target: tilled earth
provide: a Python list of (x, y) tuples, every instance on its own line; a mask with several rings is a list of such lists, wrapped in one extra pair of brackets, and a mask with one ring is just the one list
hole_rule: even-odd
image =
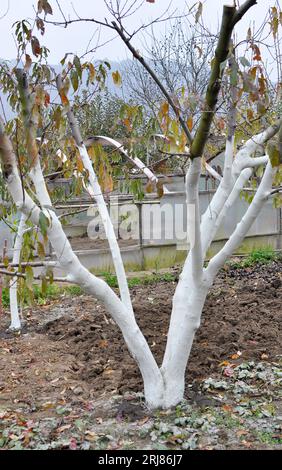
[[(64, 297), (43, 306), (37, 306), (25, 312), (26, 326), (22, 335), (18, 337), (8, 336), (5, 332), (8, 322), (8, 314), (2, 321), (0, 332), (0, 418), (10, 420), (19, 413), (24, 416), (23, 422), (58, 419), (61, 406), (63, 418), (67, 409), (80, 409), (75, 413), (79, 416), (91, 409), (93, 419), (97, 421), (95, 429), (110, 417), (117, 416), (122, 420), (122, 409), (113, 412), (112, 404), (105, 408), (105, 403), (121, 400), (121, 396), (139, 397), (142, 390), (142, 381), (134, 361), (129, 354), (118, 329), (100, 304), (89, 296), (84, 295), (76, 297)], [(233, 377), (233, 371), (243, 363), (269, 363), (265, 368), (276, 367), (281, 358), (282, 320), (281, 296), (282, 292), (282, 261), (276, 261), (269, 264), (248, 268), (227, 268), (221, 271), (205, 303), (201, 326), (197, 333), (187, 371), (186, 399), (195, 398), (207, 378)], [(171, 309), (171, 300), (177, 282), (160, 282), (152, 285), (143, 285), (131, 289), (136, 318), (160, 365), (164, 351)], [(23, 438), (14, 440), (18, 446), (39, 448), (58, 441), (57, 434), (51, 439), (48, 433), (48, 439), (32, 444), (31, 436), (23, 445)], [(144, 422), (144, 411), (127, 412), (128, 419)], [(242, 443), (229, 445), (226, 438), (223, 448), (242, 448)], [(2, 445), (14, 448), (4, 435)], [(67, 422), (62, 432), (68, 432), (71, 428)], [(73, 437), (79, 447), (79, 439)], [(180, 445), (176, 438), (174, 445)], [(242, 433), (237, 440), (242, 441)], [(1, 443), (1, 428), (0, 424), (0, 447)], [(136, 447), (143, 445), (135, 442)]]

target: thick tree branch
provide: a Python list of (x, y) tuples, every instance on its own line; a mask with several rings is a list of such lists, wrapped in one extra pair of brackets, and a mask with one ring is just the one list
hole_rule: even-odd
[(228, 56), (231, 37), (233, 29), (233, 18), (236, 11), (236, 7), (224, 6), (221, 27), (218, 41), (215, 53), (215, 56), (212, 62), (212, 67), (204, 104), (205, 108), (202, 113), (198, 129), (197, 130), (190, 150), (192, 159), (202, 156), (205, 146), (209, 136), (211, 126), (215, 111), (219, 93), (221, 86), (221, 79), (223, 71), (221, 68), (221, 64), (225, 62)]
[(246, 0), (244, 4), (239, 7), (234, 16), (233, 21), (233, 26), (235, 26), (242, 18), (249, 9), (253, 6), (257, 4), (257, 0)]

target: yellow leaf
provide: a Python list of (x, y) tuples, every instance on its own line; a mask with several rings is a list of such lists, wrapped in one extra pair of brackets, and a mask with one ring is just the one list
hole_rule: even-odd
[(151, 181), (149, 181), (146, 185), (145, 189), (146, 193), (152, 193), (153, 191), (153, 185)]
[(192, 131), (193, 127), (193, 118), (191, 117), (189, 117), (187, 121), (187, 124), (189, 131)]
[(82, 173), (84, 169), (84, 166), (81, 158), (80, 155), (77, 154), (77, 169), (79, 173)]
[(122, 82), (121, 76), (119, 72), (120, 71), (117, 71), (112, 73), (112, 77), (115, 85), (120, 86)]
[(94, 80), (96, 72), (95, 71), (94, 65), (91, 63), (88, 64), (89, 72), (89, 81), (92, 83)]
[(169, 104), (167, 102), (163, 102), (165, 103), (162, 103), (161, 108), (160, 110), (163, 115), (167, 115), (169, 110)]

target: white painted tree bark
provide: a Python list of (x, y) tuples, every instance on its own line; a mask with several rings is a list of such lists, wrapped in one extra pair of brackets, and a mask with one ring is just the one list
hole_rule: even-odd
[(126, 157), (126, 159), (132, 163), (137, 169), (141, 170), (148, 179), (153, 183), (157, 183), (158, 179), (154, 173), (136, 156), (131, 156), (121, 143), (114, 139), (106, 136), (100, 136), (92, 136), (87, 139), (86, 146), (91, 145), (95, 143), (101, 144), (103, 146), (111, 146), (115, 148)]
[[(11, 322), (9, 330), (16, 331), (21, 329), (21, 324), (19, 308), (18, 303), (18, 279), (15, 275), (10, 282), (9, 294), (10, 302), (10, 308)], [(13, 254), (12, 263), (19, 264), (20, 260), (20, 256), (21, 252), (26, 221), (26, 216), (22, 212), (20, 219), (15, 239), (13, 250)]]

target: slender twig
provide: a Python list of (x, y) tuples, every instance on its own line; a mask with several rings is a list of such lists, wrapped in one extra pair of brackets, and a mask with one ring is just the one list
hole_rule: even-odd
[[(26, 277), (26, 275), (22, 273), (9, 271), (8, 270), (0, 269), (0, 274), (1, 274), (5, 276), (15, 277), (13, 276), (19, 277), (25, 279)], [(70, 282), (67, 278), (55, 277), (51, 279), (53, 280), (51, 281), (58, 282)], [(46, 278), (46, 276), (40, 275), (34, 275), (33, 278), (35, 280), (41, 280)], [(48, 279), (48, 276), (47, 277)]]

